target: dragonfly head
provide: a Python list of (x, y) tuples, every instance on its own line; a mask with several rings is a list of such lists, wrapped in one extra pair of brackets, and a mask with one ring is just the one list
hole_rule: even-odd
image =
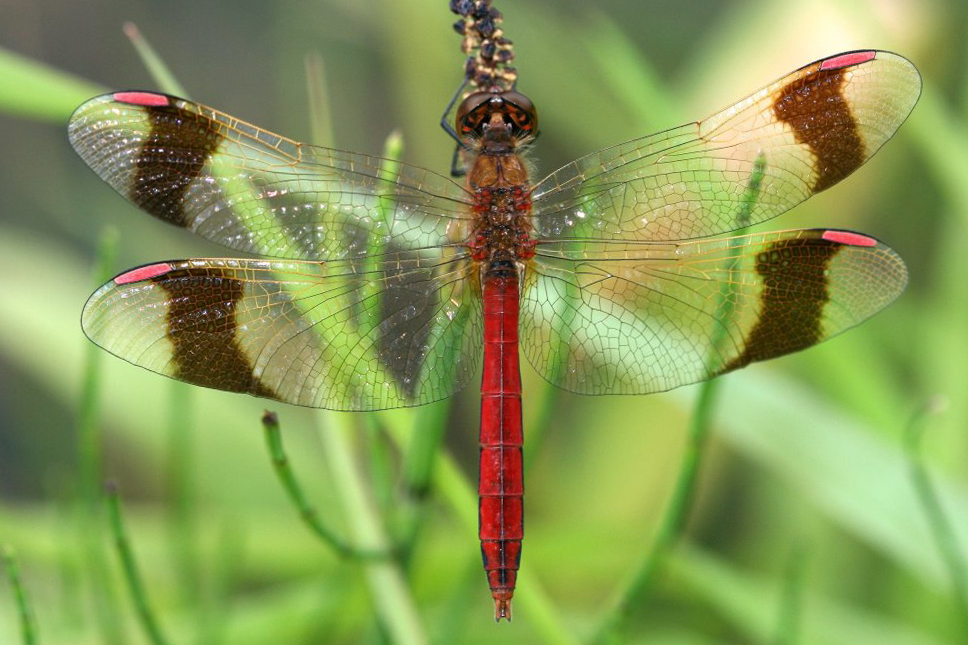
[(527, 142), (536, 136), (538, 123), (536, 110), (531, 101), (521, 93), (512, 90), (503, 92), (482, 91), (473, 93), (466, 97), (458, 107), (456, 121), (457, 130), (464, 142), (470, 146), (479, 141), (486, 147), (490, 145), (507, 146), (513, 148)]

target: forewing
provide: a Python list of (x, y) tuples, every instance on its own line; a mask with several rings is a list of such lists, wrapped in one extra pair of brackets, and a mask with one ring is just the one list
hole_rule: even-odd
[(465, 238), (469, 224), (466, 192), (450, 179), (416, 167), (378, 158), (303, 144), (269, 132), (208, 107), (166, 95), (141, 92), (121, 92), (97, 97), (80, 106), (69, 121), (69, 138), (76, 151), (97, 174), (130, 201), (163, 221), (189, 229), (205, 238), (239, 251), (280, 258), (336, 260), (361, 257), (377, 248), (386, 249), (391, 239), (396, 248), (416, 249), (442, 245)]
[(697, 242), (667, 243), (553, 243), (541, 246), (527, 277), (521, 312), (523, 351), (537, 371), (553, 384), (580, 394), (642, 394), (664, 391), (814, 345), (865, 320), (892, 302), (906, 286), (907, 274), (902, 260), (890, 249), (870, 237), (836, 230), (793, 230)]
[(307, 262), (230, 259), (175, 260), (128, 271), (101, 287), (90, 298), (81, 317), (85, 334), (104, 349), (134, 364), (192, 384), (265, 397), (299, 405), (340, 410), (372, 410), (429, 403), (450, 396), (475, 376), (482, 343), (479, 294), (469, 260), (462, 255), (442, 258), (439, 253), (403, 251), (361, 261)]
[[(611, 147), (581, 158), (556, 171), (533, 188), (535, 235), (540, 240), (583, 238), (638, 241), (686, 240), (723, 233), (773, 218), (816, 193), (836, 184), (870, 158), (893, 134), (909, 114), (920, 95), (921, 79), (915, 67), (903, 57), (884, 51), (865, 51), (842, 54), (807, 65), (705, 120)], [(756, 186), (760, 195), (755, 203), (749, 202), (749, 186)]]

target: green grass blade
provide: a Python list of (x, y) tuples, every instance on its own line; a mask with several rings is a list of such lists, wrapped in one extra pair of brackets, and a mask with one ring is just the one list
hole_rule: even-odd
[(64, 124), (77, 106), (90, 97), (104, 91), (95, 84), (58, 70), (5, 49), (0, 49), (0, 111), (17, 116)]

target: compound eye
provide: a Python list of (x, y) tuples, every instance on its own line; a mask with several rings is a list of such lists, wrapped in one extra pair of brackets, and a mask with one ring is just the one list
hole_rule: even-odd
[(456, 115), (456, 128), (461, 135), (468, 135), (478, 130), (482, 123), (487, 111), (481, 106), (486, 106), (490, 99), (494, 97), (494, 94), (489, 92), (475, 92), (466, 97), (459, 106)]
[(506, 111), (514, 126), (526, 134), (533, 134), (537, 129), (537, 117), (536, 110), (532, 102), (524, 95), (515, 91), (507, 91), (500, 95), (506, 106)]

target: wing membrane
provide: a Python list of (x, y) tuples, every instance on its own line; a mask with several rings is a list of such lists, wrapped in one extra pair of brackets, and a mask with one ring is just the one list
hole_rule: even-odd
[[(881, 50), (842, 54), (807, 65), (707, 119), (608, 148), (572, 162), (537, 184), (533, 190), (534, 220), (537, 238), (544, 240), (580, 238), (637, 241), (686, 240), (728, 232), (775, 217), (819, 191), (832, 186), (865, 162), (889, 139), (911, 111), (920, 93), (921, 79), (913, 64), (901, 57)], [(748, 204), (748, 186), (756, 181), (760, 192), (756, 204)]]
[(482, 343), (479, 305), (469, 260), (461, 255), (446, 258), (426, 252), (403, 251), (359, 261), (312, 262), (229, 259), (182, 260), (156, 264), (124, 273), (95, 291), (85, 307), (81, 320), (86, 334), (97, 344), (121, 358), (155, 372), (198, 385), (266, 397), (300, 405), (342, 410), (371, 410), (422, 404), (450, 396), (475, 376)]
[(542, 245), (527, 279), (522, 308), (522, 349), (535, 369), (553, 384), (580, 394), (642, 394), (663, 391), (718, 375), (746, 365), (812, 346), (861, 322), (892, 302), (905, 286), (908, 277), (903, 262), (892, 250), (868, 237), (842, 231), (820, 230), (793, 230), (706, 241), (674, 243), (564, 242)]
[(466, 238), (468, 196), (458, 184), (433, 172), (393, 161), (299, 143), (264, 130), (206, 106), (160, 94), (130, 92), (102, 95), (81, 105), (69, 123), (69, 140), (86, 163), (123, 196), (163, 221), (188, 228), (203, 237), (236, 250), (272, 257), (315, 260), (334, 260), (360, 257), (372, 252), (374, 245), (413, 249), (443, 245)]

